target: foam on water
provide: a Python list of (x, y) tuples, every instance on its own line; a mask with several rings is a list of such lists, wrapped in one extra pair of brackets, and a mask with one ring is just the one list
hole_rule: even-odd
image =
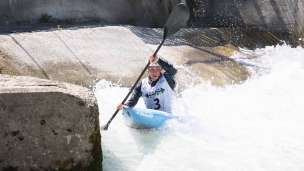
[[(273, 47), (273, 46), (253, 51), (244, 49), (232, 56), (237, 62), (247, 66), (252, 71), (253, 76), (241, 85), (228, 85), (224, 88), (214, 87), (209, 84), (200, 84), (181, 92), (181, 96), (174, 101), (173, 113), (181, 118), (168, 121), (161, 129), (148, 131), (131, 129), (125, 125), (120, 112), (110, 125), (108, 131), (101, 131), (104, 160), (103, 165), (103, 170), (142, 170), (147, 171), (152, 170), (232, 170), (300, 170), (304, 168), (304, 91), (304, 48), (292, 48), (286, 45)], [(98, 100), (100, 111), (100, 124), (105, 125), (115, 111), (117, 104), (128, 94), (128, 89), (113, 85), (103, 79), (97, 84), (95, 93)], [(137, 107), (144, 107), (144, 102), (140, 101)]]

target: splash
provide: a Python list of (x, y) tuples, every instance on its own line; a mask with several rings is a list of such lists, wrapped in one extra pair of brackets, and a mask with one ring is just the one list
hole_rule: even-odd
[[(141, 131), (129, 128), (123, 123), (123, 118), (120, 114), (115, 118), (108, 131), (101, 132), (103, 139), (102, 145), (104, 157), (103, 170), (110, 170), (176, 170), (287, 170), (301, 170), (304, 166), (304, 150), (303, 146), (304, 140), (304, 114), (304, 90), (304, 48), (292, 48), (286, 45), (272, 46), (252, 51), (245, 48), (231, 57), (241, 64), (247, 66), (253, 76), (242, 84), (229, 85), (223, 88), (214, 87), (209, 84), (199, 84), (188, 88), (180, 93), (180, 97), (175, 100), (173, 111), (180, 119), (168, 121), (161, 129), (146, 131)], [(117, 103), (123, 99), (129, 89), (117, 86), (100, 86), (95, 92), (100, 108), (100, 122), (105, 124), (115, 109)], [(145, 107), (141, 101), (136, 107)], [(96, 84), (107, 85), (111, 84), (104, 82)]]

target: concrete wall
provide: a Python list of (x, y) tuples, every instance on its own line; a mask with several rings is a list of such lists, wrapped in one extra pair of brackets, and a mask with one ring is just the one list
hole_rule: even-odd
[(30, 77), (22, 77), (3, 75), (0, 74), (0, 123), (1, 127), (0, 132), (0, 170), (93, 170), (101, 170), (102, 161), (101, 146), (101, 140), (99, 126), (98, 108), (96, 100), (92, 92), (85, 88), (75, 85)]
[(193, 12), (192, 16), (192, 20), (191, 24), (194, 26), (202, 26), (223, 27), (232, 26), (236, 27), (243, 26), (251, 26), (265, 29), (276, 32), (300, 32), (304, 27), (304, 15), (303, 11), (304, 7), (304, 0), (235, 0), (231, 1), (223, 0), (187, 0), (188, 5), (191, 6)]
[(1, 25), (7, 25), (26, 22), (31, 23), (37, 22), (43, 14), (51, 15), (53, 21), (66, 21), (71, 22), (94, 21), (99, 21), (114, 24), (128, 24), (151, 27), (162, 27), (164, 24), (170, 12), (175, 5), (181, 2), (186, 2), (192, 13), (192, 26), (210, 26), (214, 27), (241, 26), (247, 25), (266, 29), (277, 32), (301, 32), (304, 27), (304, 0), (222, 0), (131, 0), (92, 0), (88, 1), (80, 0), (58, 0), (54, 1), (48, 0), (25, 0), (21, 1), (13, 0), (2, 0), (0, 3), (0, 20)]
[(177, 4), (180, 0), (110, 0), (68, 0), (24, 0), (20, 1), (16, 0), (2, 0), (0, 3), (0, 16), (2, 21), (2, 25), (6, 25), (25, 22), (33, 23), (38, 21), (41, 16), (46, 13), (52, 16), (53, 21), (61, 20), (64, 21), (68, 20), (73, 22), (92, 21), (98, 21), (117, 24), (133, 24), (145, 26), (163, 26), (169, 13), (171, 6)]

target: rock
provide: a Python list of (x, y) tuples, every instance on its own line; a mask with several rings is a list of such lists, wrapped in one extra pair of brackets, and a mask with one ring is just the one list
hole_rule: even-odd
[(92, 92), (86, 88), (67, 83), (59, 82), (24, 76), (12, 76), (0, 74), (0, 123), (1, 127), (0, 132), (0, 170), (14, 169), (19, 170), (102, 170), (102, 163), (101, 140), (99, 121), (99, 114), (96, 100)]

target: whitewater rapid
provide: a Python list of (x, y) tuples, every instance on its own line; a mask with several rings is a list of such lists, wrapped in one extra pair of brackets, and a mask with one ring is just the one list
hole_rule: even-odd
[[(235, 84), (224, 87), (215, 87), (210, 84), (200, 84), (192, 86), (181, 92), (174, 102), (173, 113), (180, 118), (168, 121), (162, 128), (155, 130), (138, 130), (127, 127), (120, 112), (110, 125), (108, 131), (101, 131), (103, 156), (103, 170), (108, 171), (116, 170), (135, 171), (154, 171), (158, 170), (175, 171), (194, 171), (198, 170), (215, 171), (273, 170), (278, 171), (302, 170), (304, 166), (304, 56), (304, 48), (292, 48), (284, 44), (253, 50), (242, 49), (231, 57), (240, 64), (247, 66), (252, 73), (252, 77), (242, 84)], [(99, 106), (100, 114), (100, 125), (105, 125), (115, 111), (118, 103), (124, 99), (130, 89), (118, 86), (105, 80), (101, 80), (96, 84), (95, 91)], [(136, 107), (143, 108), (144, 104), (141, 100)]]

